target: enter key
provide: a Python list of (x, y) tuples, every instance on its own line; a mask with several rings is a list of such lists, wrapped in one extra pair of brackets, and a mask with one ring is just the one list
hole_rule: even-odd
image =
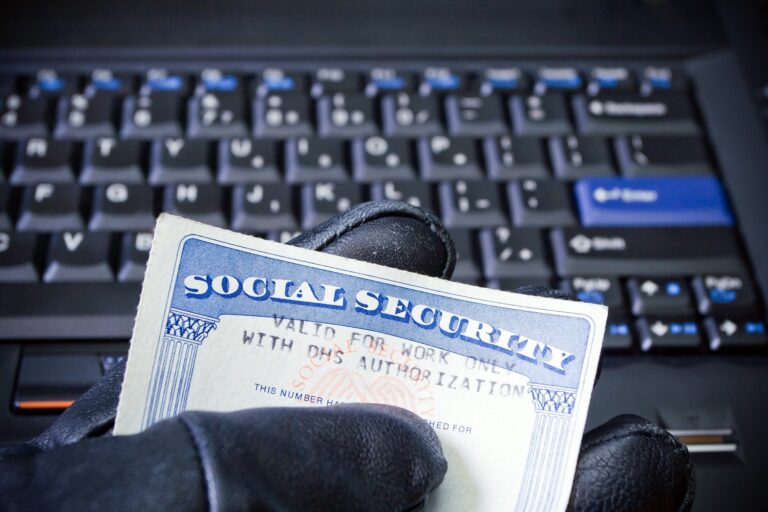
[(701, 226), (732, 225), (734, 221), (723, 189), (719, 181), (712, 177), (661, 177), (657, 178), (588, 178), (577, 181), (574, 190), (582, 226)]

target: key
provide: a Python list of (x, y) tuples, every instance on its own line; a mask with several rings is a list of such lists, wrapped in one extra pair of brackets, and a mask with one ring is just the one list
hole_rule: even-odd
[(215, 69), (209, 69), (202, 70), (194, 95), (188, 102), (188, 135), (192, 138), (214, 138), (245, 136), (249, 133), (246, 121), (246, 107), (244, 89), (238, 76)]
[(129, 185), (121, 183), (114, 183), (107, 185), (101, 185), (94, 188), (93, 213), (88, 226), (91, 231), (148, 231), (153, 229), (155, 222), (155, 217), (153, 211), (153, 193), (150, 187), (143, 185)]
[(153, 68), (147, 71), (140, 89), (140, 94), (166, 93), (181, 96), (185, 95), (188, 91), (188, 79), (181, 74), (160, 68)]
[(74, 174), (72, 166), (73, 150), (72, 142), (52, 140), (41, 138), (32, 138), (19, 145), (17, 164), (10, 177), (10, 182), (19, 185), (33, 184), (40, 182), (63, 183), (74, 181)]
[(695, 277), (692, 284), (699, 312), (703, 315), (709, 314), (718, 315), (741, 313), (753, 310), (757, 304), (757, 294), (752, 280), (746, 275), (732, 275), (715, 273)]
[(573, 228), (553, 229), (552, 237), (556, 266), (560, 275), (596, 274), (609, 276), (638, 274), (650, 276), (685, 275), (712, 272), (743, 272), (743, 261), (738, 249), (738, 241), (734, 232), (727, 228), (688, 227), (684, 228), (666, 228), (644, 229), (635, 228), (615, 229), (595, 229)]
[(221, 188), (214, 185), (200, 185), (192, 183), (185, 183), (165, 187), (163, 199), (163, 208), (165, 212), (176, 214), (187, 218), (220, 227), (226, 227), (226, 221), (222, 209), (222, 203)]
[(76, 282), (113, 281), (113, 275), (108, 259), (110, 235), (105, 233), (88, 233), (65, 231), (65, 232), (53, 235), (50, 243), (46, 269), (42, 279), (46, 282)]
[(433, 91), (453, 91), (462, 89), (465, 85), (463, 76), (445, 67), (430, 67), (424, 71), (420, 88), (421, 94), (426, 95)]
[(547, 180), (540, 180), (526, 179), (521, 182), (511, 182), (508, 187), (509, 201), (511, 205), (513, 222), (517, 226), (530, 226), (534, 227), (571, 225), (576, 222), (571, 207), (569, 193), (567, 187), (564, 183)]
[(277, 161), (277, 143), (273, 141), (257, 140), (237, 138), (229, 140), (222, 140), (219, 144), (219, 170), (217, 180), (220, 184), (270, 183), (278, 182), (280, 178)]
[(547, 278), (517, 277), (519, 278), (512, 278), (496, 279), (488, 281), (486, 286), (493, 289), (497, 289), (510, 292), (518, 292), (518, 290), (522, 288), (529, 289), (533, 287), (538, 288), (552, 288), (552, 284), (551, 279)]
[(754, 316), (746, 318), (721, 317), (709, 317), (704, 320), (704, 327), (709, 343), (709, 348), (713, 351), (741, 347), (763, 347), (768, 344), (768, 336), (766, 330), (765, 321), (761, 318)]
[(119, 140), (112, 138), (100, 138), (86, 142), (84, 152), (84, 162), (83, 169), (80, 175), (80, 183), (90, 185), (117, 182), (139, 184), (145, 180), (142, 168), (143, 152), (143, 143), (135, 140)]
[(693, 318), (685, 317), (670, 319), (663, 319), (655, 317), (637, 319), (636, 326), (642, 351), (647, 352), (657, 349), (690, 349), (699, 347), (701, 343), (701, 334), (698, 324)]
[(414, 88), (415, 82), (413, 75), (409, 73), (396, 70), (392, 68), (373, 68), (370, 72), (368, 78), (368, 83), (366, 87), (366, 94), (372, 96), (380, 92), (389, 91), (409, 91)]
[(152, 234), (149, 232), (123, 234), (119, 268), (117, 278), (121, 282), (142, 282), (145, 273), (148, 257), (152, 242)]
[(677, 226), (732, 225), (734, 221), (722, 187), (716, 178), (708, 177), (678, 177), (676, 178), (604, 178), (582, 179), (575, 183), (574, 191), (581, 222), (585, 226)]
[(32, 77), (30, 77), (27, 86), (27, 92), (30, 97), (36, 97), (49, 98), (73, 93), (77, 89), (78, 81), (76, 77), (70, 74), (63, 74), (51, 69), (41, 69)]
[(16, 412), (22, 412), (26, 414), (48, 414), (61, 411), (66, 408), (93, 385), (101, 379), (102, 374), (98, 358), (95, 354), (69, 353), (58, 353), (52, 349), (35, 353), (33, 349), (26, 349), (21, 359), (15, 393), (13, 399), (13, 406)]
[(578, 94), (573, 99), (574, 114), (579, 131), (584, 134), (605, 135), (633, 133), (640, 134), (695, 134), (699, 130), (694, 115), (693, 108), (687, 95), (683, 93), (672, 93), (661, 96), (644, 97), (625, 93), (604, 93), (588, 99)]
[(11, 220), (9, 214), (9, 201), (10, 191), (9, 187), (4, 186), (0, 184), (0, 230), (11, 230)]
[(155, 185), (169, 184), (178, 182), (199, 183), (208, 183), (212, 181), (209, 163), (209, 145), (207, 141), (199, 140), (187, 140), (176, 138), (169, 138), (153, 142), (151, 150), (151, 168), (149, 176), (149, 183)]
[(485, 70), (482, 76), (480, 88), (481, 93), (487, 95), (497, 91), (504, 92), (522, 90), (526, 88), (527, 84), (526, 77), (519, 68), (508, 68), (492, 67)]
[(635, 89), (636, 85), (635, 79), (631, 72), (625, 67), (596, 67), (589, 71), (587, 89), (589, 95), (593, 96), (603, 91), (631, 91)]
[(285, 145), (286, 155), (286, 181), (293, 183), (301, 183), (321, 181), (341, 181), (346, 180), (348, 175), (344, 155), (344, 143), (339, 140), (310, 138), (301, 138), (297, 140), (288, 140)]
[(496, 135), (506, 133), (508, 129), (504, 121), (502, 106), (499, 96), (464, 95), (451, 95), (445, 98), (446, 115), (448, 120), (450, 134), (457, 136), (473, 136)]
[(574, 276), (562, 282), (562, 289), (574, 294), (580, 301), (608, 306), (610, 310), (619, 313), (623, 313), (625, 309), (625, 305), (622, 288), (618, 279), (613, 277)]
[(649, 136), (634, 135), (627, 137), (620, 137), (615, 140), (617, 159), (624, 175), (631, 177), (695, 175), (710, 175), (714, 174), (703, 140), (696, 136)]
[(434, 136), (427, 139), (421, 139), (418, 144), (418, 152), (421, 164), (422, 177), (429, 181), (458, 180), (466, 179), (468, 180), (481, 178), (482, 174), (476, 141), (472, 139), (460, 138), (450, 138), (443, 136)]
[(580, 137), (569, 135), (564, 137), (554, 137), (549, 140), (550, 155), (555, 173), (558, 177), (565, 179), (573, 179), (596, 176), (611, 176), (615, 174), (607, 141), (603, 138), (593, 137)]
[(498, 227), (492, 230), (486, 229), (480, 231), (480, 243), (485, 278), (530, 277), (539, 277), (550, 278), (552, 273), (546, 260), (543, 237), (541, 231), (529, 228), (513, 229), (505, 227)]
[(337, 215), (346, 211), (352, 206), (362, 201), (362, 193), (359, 186), (349, 183), (321, 182), (317, 183), (304, 185), (302, 192), (302, 225), (305, 230), (313, 227)]
[(648, 278), (629, 278), (627, 282), (627, 289), (630, 299), (632, 313), (636, 315), (693, 315), (694, 309), (691, 300), (691, 294), (687, 281), (683, 278), (668, 279)]
[(130, 96), (125, 99), (123, 106), (122, 124), (121, 133), (123, 138), (133, 138), (146, 139), (166, 137), (180, 137), (184, 133), (181, 124), (181, 98), (175, 91), (149, 90), (136, 96)]
[(293, 197), (291, 188), (282, 184), (257, 184), (253, 185), (240, 185), (233, 188), (232, 217), (232, 229), (244, 232), (263, 232), (275, 230), (290, 230), (299, 228), (294, 212)]
[(65, 98), (61, 98), (58, 103), (57, 115), (58, 121), (54, 130), (55, 137), (69, 139), (84, 139), (98, 137), (112, 137), (115, 133), (113, 122), (115, 104), (113, 96), (104, 94), (90, 96), (77, 93)]
[(452, 280), (462, 282), (476, 283), (482, 278), (481, 270), (478, 264), (477, 243), (473, 234), (469, 229), (451, 228), (449, 232), (456, 248), (457, 258)]
[(37, 241), (37, 235), (29, 233), (11, 233), (4, 231), (0, 233), (0, 282), (35, 282), (38, 278), (37, 270), (35, 264), (35, 257)]
[(386, 182), (373, 184), (371, 188), (372, 200), (380, 200), (403, 201), (413, 205), (430, 211), (434, 211), (434, 202), (431, 187), (424, 182), (412, 181), (396, 182), (398, 181), (384, 181)]
[(467, 182), (463, 180), (451, 183), (445, 182), (440, 184), (438, 190), (443, 221), (447, 227), (491, 227), (505, 224), (507, 220), (502, 208), (498, 187), (496, 183), (484, 181)]
[(257, 95), (264, 96), (272, 92), (295, 91), (300, 92), (306, 90), (306, 77), (303, 73), (295, 72), (290, 72), (277, 68), (267, 68), (262, 73), (257, 86)]
[(568, 116), (568, 110), (565, 97), (559, 94), (547, 94), (542, 96), (537, 95), (519, 96), (513, 96), (510, 101), (510, 105), (515, 133), (525, 135), (549, 135), (566, 134), (572, 130)]
[(385, 135), (412, 137), (435, 135), (442, 132), (438, 103), (438, 99), (433, 96), (422, 96), (405, 92), (394, 95), (385, 95), (382, 100), (383, 126)]
[(71, 184), (61, 184), (41, 183), (36, 185), (25, 188), (22, 195), (20, 213), (16, 227), (20, 231), (54, 232), (68, 230), (83, 230), (83, 222), (80, 212), (80, 190), (78, 186)]
[(0, 107), (0, 138), (17, 139), (23, 139), (33, 137), (45, 137), (47, 133), (48, 103), (45, 98), (36, 98), (22, 97), (16, 94), (10, 94), (5, 97)]
[(416, 172), (414, 164), (413, 151), (410, 141), (403, 139), (391, 139), (378, 136), (372, 136), (364, 139), (355, 139), (352, 144), (352, 151), (353, 173), (355, 181), (365, 183), (386, 180), (409, 180), (415, 178)]
[(362, 95), (337, 93), (330, 96), (324, 96), (318, 99), (317, 103), (318, 119), (318, 128), (320, 133), (325, 136), (350, 137), (372, 135), (378, 131), (375, 120), (373, 100)]
[(311, 91), (313, 96), (318, 97), (324, 94), (347, 93), (353, 93), (360, 90), (361, 82), (361, 78), (358, 73), (344, 70), (339, 68), (331, 68), (325, 67), (317, 70), (314, 75)]
[(642, 72), (642, 78), (641, 91), (647, 94), (655, 91), (678, 90), (686, 89), (686, 80), (680, 72), (675, 71), (668, 67), (648, 66)]
[(614, 313), (609, 311), (603, 342), (602, 346), (603, 350), (627, 350), (631, 348), (633, 343), (632, 326), (631, 322), (623, 315)]
[(544, 162), (544, 153), (541, 139), (528, 137), (514, 138), (507, 136), (497, 138), (486, 138), (484, 142), (484, 152), (488, 175), (492, 179), (500, 181), (507, 181), (512, 179), (533, 178), (548, 178), (549, 174)]
[(131, 75), (123, 73), (118, 73), (106, 68), (97, 68), (92, 71), (88, 82), (85, 89), (86, 95), (107, 95), (112, 97), (129, 94), (134, 85), (134, 80)]
[(253, 112), (254, 132), (258, 136), (282, 138), (289, 137), (307, 136), (312, 134), (311, 113), (309, 99), (302, 93), (287, 92), (285, 93), (270, 93), (263, 97), (257, 98), (254, 103)]
[(576, 90), (582, 87), (582, 81), (581, 77), (576, 69), (571, 67), (543, 67), (538, 69), (536, 82), (534, 89), (537, 94), (543, 94), (548, 90), (552, 89), (559, 90)]

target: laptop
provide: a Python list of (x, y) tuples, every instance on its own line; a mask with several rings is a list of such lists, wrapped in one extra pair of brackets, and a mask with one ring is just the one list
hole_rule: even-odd
[(768, 386), (765, 293), (768, 288), (768, 200), (768, 144), (749, 77), (716, 8), (706, 2), (530, 2), (443, 0), (236, 2), (76, 2), (20, 2), (4, 7), (0, 47), (0, 443), (13, 445), (37, 434), (126, 353), (156, 215), (164, 211), (273, 240), (287, 240), (361, 201), (384, 199), (407, 201), (437, 213), (448, 227), (460, 252), (455, 280), (507, 290), (530, 284), (562, 287), (584, 300), (610, 305), (602, 374), (590, 411), (589, 428), (621, 413), (637, 413), (663, 426), (689, 445), (699, 479), (695, 510), (751, 509), (768, 507), (761, 480), (768, 470), (768, 418), (761, 398)]

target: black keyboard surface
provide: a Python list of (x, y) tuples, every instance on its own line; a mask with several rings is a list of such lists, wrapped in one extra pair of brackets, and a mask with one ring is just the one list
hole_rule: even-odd
[(3, 442), (18, 441), (40, 430), (126, 352), (156, 215), (164, 211), (277, 241), (287, 240), (362, 201), (384, 199), (406, 201), (437, 213), (452, 233), (460, 255), (454, 280), (507, 290), (532, 283), (562, 288), (584, 300), (611, 306), (604, 348), (619, 365), (654, 353), (667, 357), (717, 359), (721, 354), (762, 355), (768, 345), (763, 300), (696, 96), (696, 83), (682, 68), (666, 64), (559, 66), (528, 64), (519, 66), (371, 66), (238, 69), (230, 68), (81, 69), (74, 72), (45, 69), (0, 76), (0, 338), (3, 391), (11, 415), (27, 422), (1, 431)]

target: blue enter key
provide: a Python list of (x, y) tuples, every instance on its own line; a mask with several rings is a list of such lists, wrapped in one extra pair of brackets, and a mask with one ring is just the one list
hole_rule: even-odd
[(582, 226), (673, 226), (732, 225), (734, 221), (723, 188), (717, 179), (710, 177), (660, 177), (658, 178), (593, 178), (581, 179), (575, 183), (574, 190)]

